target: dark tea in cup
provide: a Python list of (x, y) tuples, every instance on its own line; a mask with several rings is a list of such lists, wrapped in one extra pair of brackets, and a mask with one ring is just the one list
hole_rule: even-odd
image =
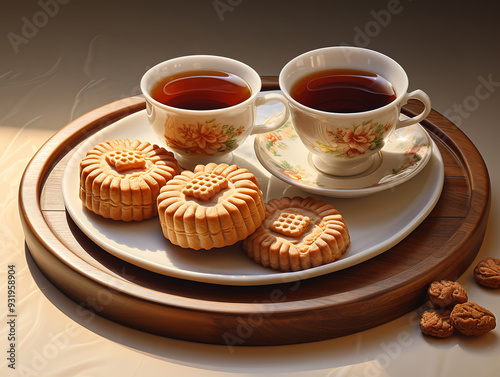
[(395, 100), (397, 96), (393, 87), (390, 82), (380, 75), (360, 70), (348, 69), (330, 69), (311, 73), (298, 80), (296, 84), (291, 88), (290, 94), (295, 100), (304, 105), (311, 108), (322, 111), (336, 113), (352, 113), (363, 112), (376, 109), (384, 106)]
[[(310, 51), (300, 55), (288, 62), (280, 72), (279, 85), (289, 104), (292, 124), (304, 146), (311, 152), (309, 162), (322, 173), (337, 176), (353, 176), (367, 172), (374, 163), (391, 134), (395, 129), (409, 126), (424, 120), (431, 110), (430, 98), (420, 89), (408, 93), (408, 78), (403, 68), (394, 60), (376, 51), (350, 46), (333, 46)], [(410, 100), (418, 100), (424, 104), (424, 109), (417, 115), (400, 120), (401, 108)]]
[[(249, 135), (271, 132), (280, 128), (288, 121), (290, 114), (287, 100), (281, 93), (261, 93), (262, 82), (258, 73), (248, 65), (230, 58), (210, 55), (192, 55), (174, 58), (160, 63), (149, 69), (141, 78), (141, 90), (146, 100), (146, 114), (153, 131), (164, 144), (174, 153), (181, 168), (192, 170), (198, 165), (231, 163), (233, 151), (243, 144)], [(263, 124), (259, 122), (257, 116), (257, 108), (276, 101), (283, 103), (284, 111)]]
[(152, 89), (151, 93), (151, 97), (157, 101), (166, 105), (181, 109), (194, 110), (212, 110), (230, 107), (238, 104), (248, 99), (251, 95), (251, 91), (248, 84), (241, 78), (234, 74), (220, 71), (208, 70), (184, 72), (167, 77), (158, 82)]

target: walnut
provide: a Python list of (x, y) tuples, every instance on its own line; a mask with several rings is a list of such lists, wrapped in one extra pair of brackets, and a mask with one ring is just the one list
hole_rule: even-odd
[(496, 320), (494, 315), (490, 311), (479, 305), (473, 302), (468, 302), (463, 304), (457, 304), (452, 310), (450, 315), (451, 323), (455, 328), (457, 330), (463, 334), (469, 336), (481, 336), (494, 329), (496, 325)]
[(420, 322), (420, 328), (422, 333), (428, 335), (441, 338), (452, 336), (454, 332), (454, 328), (450, 320), (450, 316), (451, 310), (443, 310), (431, 309), (425, 311), (422, 315)]
[(468, 301), (467, 293), (460, 283), (452, 281), (446, 280), (432, 282), (428, 289), (428, 295), (430, 300), (434, 307), (439, 308), (451, 308), (457, 304), (464, 303)]
[(490, 257), (478, 263), (474, 270), (474, 276), (477, 282), (482, 285), (487, 287), (494, 288), (500, 288), (500, 259)]

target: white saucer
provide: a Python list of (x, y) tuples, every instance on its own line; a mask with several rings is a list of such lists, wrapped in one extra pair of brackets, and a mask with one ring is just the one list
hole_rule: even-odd
[(420, 172), (428, 162), (433, 152), (433, 143), (429, 135), (422, 126), (418, 124), (395, 130), (379, 154), (375, 156), (373, 164), (367, 171), (357, 175), (346, 177), (328, 175), (319, 171), (312, 162), (312, 155), (303, 144), (295, 131), (291, 119), (284, 126), (273, 132), (258, 135), (255, 139), (254, 147), (256, 155), (259, 161), (270, 173), (287, 183), (308, 192), (329, 197), (342, 197), (346, 198), (364, 196), (385, 190), (405, 182)]

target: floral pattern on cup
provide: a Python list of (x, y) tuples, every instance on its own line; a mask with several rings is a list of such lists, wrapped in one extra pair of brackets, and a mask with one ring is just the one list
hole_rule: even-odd
[(173, 149), (191, 155), (209, 156), (216, 155), (231, 151), (238, 146), (238, 137), (245, 133), (245, 126), (237, 126), (219, 123), (212, 119), (201, 123), (199, 122), (191, 124), (182, 124), (182, 126), (176, 126), (171, 124), (167, 121), (165, 125), (165, 140), (168, 146)]
[(327, 138), (327, 143), (316, 140), (316, 145), (311, 146), (312, 149), (325, 153), (331, 153), (337, 157), (348, 158), (353, 158), (364, 154), (369, 151), (380, 149), (384, 146), (384, 138), (386, 134), (391, 128), (392, 124), (384, 124), (375, 122), (371, 119), (360, 124), (352, 126), (352, 128), (338, 128), (334, 130), (327, 130), (326, 134)]

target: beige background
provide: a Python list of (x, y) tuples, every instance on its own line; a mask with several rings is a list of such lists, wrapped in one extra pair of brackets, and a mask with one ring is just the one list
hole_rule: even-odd
[[(0, 26), (0, 348), (0, 376), (149, 376), (158, 373), (175, 376), (283, 375), (292, 376), (495, 376), (500, 368), (500, 328), (479, 340), (460, 337), (439, 341), (422, 337), (417, 326), (418, 310), (383, 326), (344, 338), (304, 345), (278, 347), (234, 348), (189, 343), (149, 335), (115, 324), (87, 311), (64, 296), (44, 278), (26, 251), (16, 201), (20, 177), (30, 158), (53, 133), (80, 115), (115, 100), (139, 93), (139, 80), (146, 70), (160, 61), (186, 54), (217, 54), (241, 60), (254, 68), (262, 75), (277, 75), (284, 64), (296, 55), (315, 48), (344, 44), (372, 48), (393, 57), (407, 70), (411, 89), (421, 88), (431, 96), (434, 109), (450, 118), (469, 136), (484, 157), (490, 173), (493, 193), (488, 230), (477, 260), (490, 256), (500, 257), (500, 204), (496, 195), (500, 186), (498, 161), (500, 78), (500, 7), (495, 2), (390, 0), (386, 1), (253, 1), (249, 0), (165, 1), (95, 1), (61, 0), (19, 1), (9, 0), (1, 3)], [(17, 324), (16, 371), (7, 368), (7, 267), (16, 264), (18, 320)], [(482, 289), (475, 284), (470, 269), (459, 279), (474, 299), (500, 316), (500, 292)]]

